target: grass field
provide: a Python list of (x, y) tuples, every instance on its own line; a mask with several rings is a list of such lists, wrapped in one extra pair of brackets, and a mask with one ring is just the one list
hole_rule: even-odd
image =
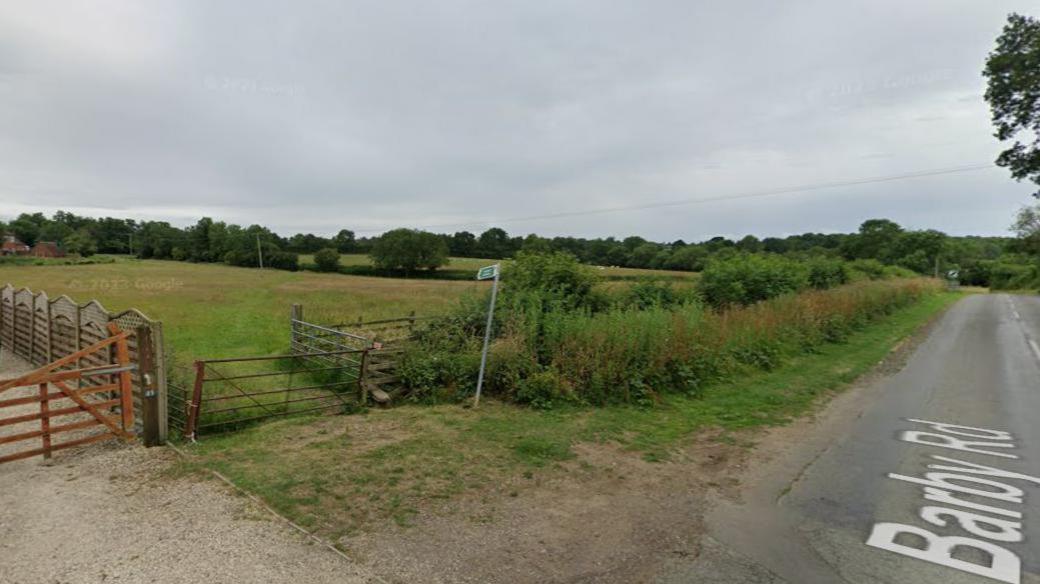
[[(695, 272), (668, 270), (657, 270), (636, 268), (593, 266), (597, 273), (606, 280), (628, 280), (644, 278), (652, 278), (679, 281), (695, 281), (698, 276)], [(479, 268), (497, 263), (508, 265), (511, 260), (504, 260), (451, 257), (448, 265), (437, 270), (450, 279), (466, 279), (474, 277)], [(342, 254), (340, 258), (340, 265), (348, 269), (352, 267), (369, 267), (373, 264), (366, 254)], [(313, 255), (303, 254), (299, 259), (301, 266), (313, 264)]]
[(320, 323), (345, 322), (362, 316), (367, 320), (404, 316), (413, 310), (419, 315), (434, 315), (449, 309), (463, 294), (480, 292), (488, 283), (432, 280), (407, 280), (230, 267), (223, 265), (120, 258), (116, 263), (89, 265), (0, 265), (0, 285), (6, 283), (48, 293), (52, 297), (65, 293), (80, 303), (96, 297), (110, 310), (136, 308), (163, 322), (167, 344), (185, 361), (198, 357), (228, 357), (278, 353), (288, 347), (288, 320), (291, 303), (303, 304), (306, 318)]
[(190, 459), (181, 470), (187, 472), (204, 467), (218, 470), (303, 526), (331, 540), (392, 521), (407, 526), (418, 512), (444, 508), (445, 503), (470, 494), (519, 496), (553, 474), (581, 471), (582, 462), (573, 463), (576, 445), (583, 442), (613, 442), (652, 461), (666, 460), (698, 431), (710, 428), (723, 431), (718, 440), (744, 442), (748, 436), (733, 433), (751, 427), (781, 424), (810, 410), (822, 397), (841, 388), (882, 360), (892, 347), (962, 296), (943, 292), (901, 310), (850, 336), (845, 343), (825, 345), (817, 352), (793, 358), (774, 371), (755, 373), (708, 387), (703, 398), (668, 396), (655, 408), (616, 406), (591, 409), (566, 408), (545, 412), (488, 401), (478, 411), (453, 405), (399, 407), (358, 416), (302, 417), (261, 425), (233, 435), (207, 437), (189, 449)]

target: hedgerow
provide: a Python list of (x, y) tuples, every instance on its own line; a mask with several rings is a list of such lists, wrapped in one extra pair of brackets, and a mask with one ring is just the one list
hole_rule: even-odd
[[(841, 342), (852, 332), (941, 288), (937, 281), (921, 278), (887, 280), (883, 269), (876, 280), (864, 280), (827, 289), (806, 288), (811, 283), (820, 288), (832, 286), (846, 278), (844, 267), (823, 263), (793, 266), (782, 262), (762, 262), (749, 256), (716, 270), (713, 283), (701, 288), (705, 301), (686, 294), (680, 301), (652, 286), (606, 300), (588, 286), (557, 286), (572, 279), (563, 268), (569, 260), (559, 257), (531, 261), (518, 284), (507, 276), (496, 316), (484, 393), (542, 409), (565, 403), (600, 405), (620, 403), (651, 405), (664, 394), (699, 395), (706, 384), (748, 370), (767, 370), (781, 365), (786, 358), (814, 350), (824, 343)], [(406, 353), (398, 373), (416, 400), (459, 399), (472, 394), (478, 369), (484, 305), (481, 299), (470, 299), (452, 315), (424, 329)], [(743, 290), (730, 296), (707, 290)], [(770, 295), (774, 296), (751, 304), (749, 299)]]

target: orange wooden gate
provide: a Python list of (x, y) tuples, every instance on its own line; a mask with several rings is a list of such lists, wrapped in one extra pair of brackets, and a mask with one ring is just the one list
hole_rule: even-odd
[[(133, 439), (132, 371), (136, 368), (131, 362), (127, 339), (131, 333), (120, 330), (113, 322), (107, 328), (110, 336), (94, 344), (17, 378), (0, 381), (0, 397), (6, 392), (18, 396), (0, 400), (0, 463), (42, 455), (48, 459), (54, 451), (117, 437)], [(41, 447), (7, 453), (8, 445), (34, 439), (41, 440)], [(77, 431), (72, 439), (56, 443), (52, 441), (52, 435)], [(100, 356), (105, 364), (80, 368), (81, 361), (97, 363), (91, 356)], [(25, 424), (39, 425), (37, 430), (25, 431)], [(53, 408), (51, 402), (62, 400), (71, 401)], [(62, 424), (52, 425), (51, 419), (62, 417)], [(96, 426), (102, 426), (102, 433), (88, 432)], [(104, 411), (119, 412), (118, 416), (107, 415)]]

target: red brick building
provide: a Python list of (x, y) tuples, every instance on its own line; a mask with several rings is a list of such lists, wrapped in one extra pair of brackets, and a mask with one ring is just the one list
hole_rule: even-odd
[(30, 252), (30, 247), (17, 239), (17, 237), (11, 234), (5, 234), (3, 237), (2, 243), (0, 243), (0, 255), (8, 256), (9, 255), (28, 255)]
[(66, 253), (54, 242), (38, 242), (31, 250), (30, 255), (42, 258), (58, 258), (65, 257)]

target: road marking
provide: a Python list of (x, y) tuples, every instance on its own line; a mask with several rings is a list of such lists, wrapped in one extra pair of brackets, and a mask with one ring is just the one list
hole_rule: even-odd
[[(919, 509), (918, 516), (930, 525), (958, 529), (964, 534), (942, 535), (915, 525), (879, 521), (873, 526), (866, 545), (1011, 584), (1021, 582), (1021, 561), (1017, 553), (999, 544), (1024, 542), (1023, 515), (1020, 511), (980, 502), (979, 497), (995, 503), (1026, 505), (1025, 491), (1012, 481), (1040, 484), (1040, 478), (934, 454), (928, 458), (945, 464), (927, 464), (922, 477), (889, 473), (888, 477), (904, 483), (921, 485), (926, 503)], [(922, 445), (1005, 458), (1019, 457), (992, 449), (1016, 448), (1013, 435), (1005, 431), (907, 418), (908, 422), (927, 426), (933, 432), (905, 431), (899, 434), (899, 440)], [(954, 558), (954, 551), (965, 548), (981, 551), (987, 559), (982, 563)], [(900, 537), (905, 534), (917, 536), (913, 542)], [(1040, 348), (1030, 339), (1034, 351), (1040, 352)]]
[(1040, 346), (1035, 340), (1030, 338), (1028, 341), (1031, 348), (1038, 361), (1040, 361)]
[(1008, 296), (1008, 304), (1012, 312), (1012, 314), (1015, 320), (1021, 321), (1021, 317), (1013, 300)]

